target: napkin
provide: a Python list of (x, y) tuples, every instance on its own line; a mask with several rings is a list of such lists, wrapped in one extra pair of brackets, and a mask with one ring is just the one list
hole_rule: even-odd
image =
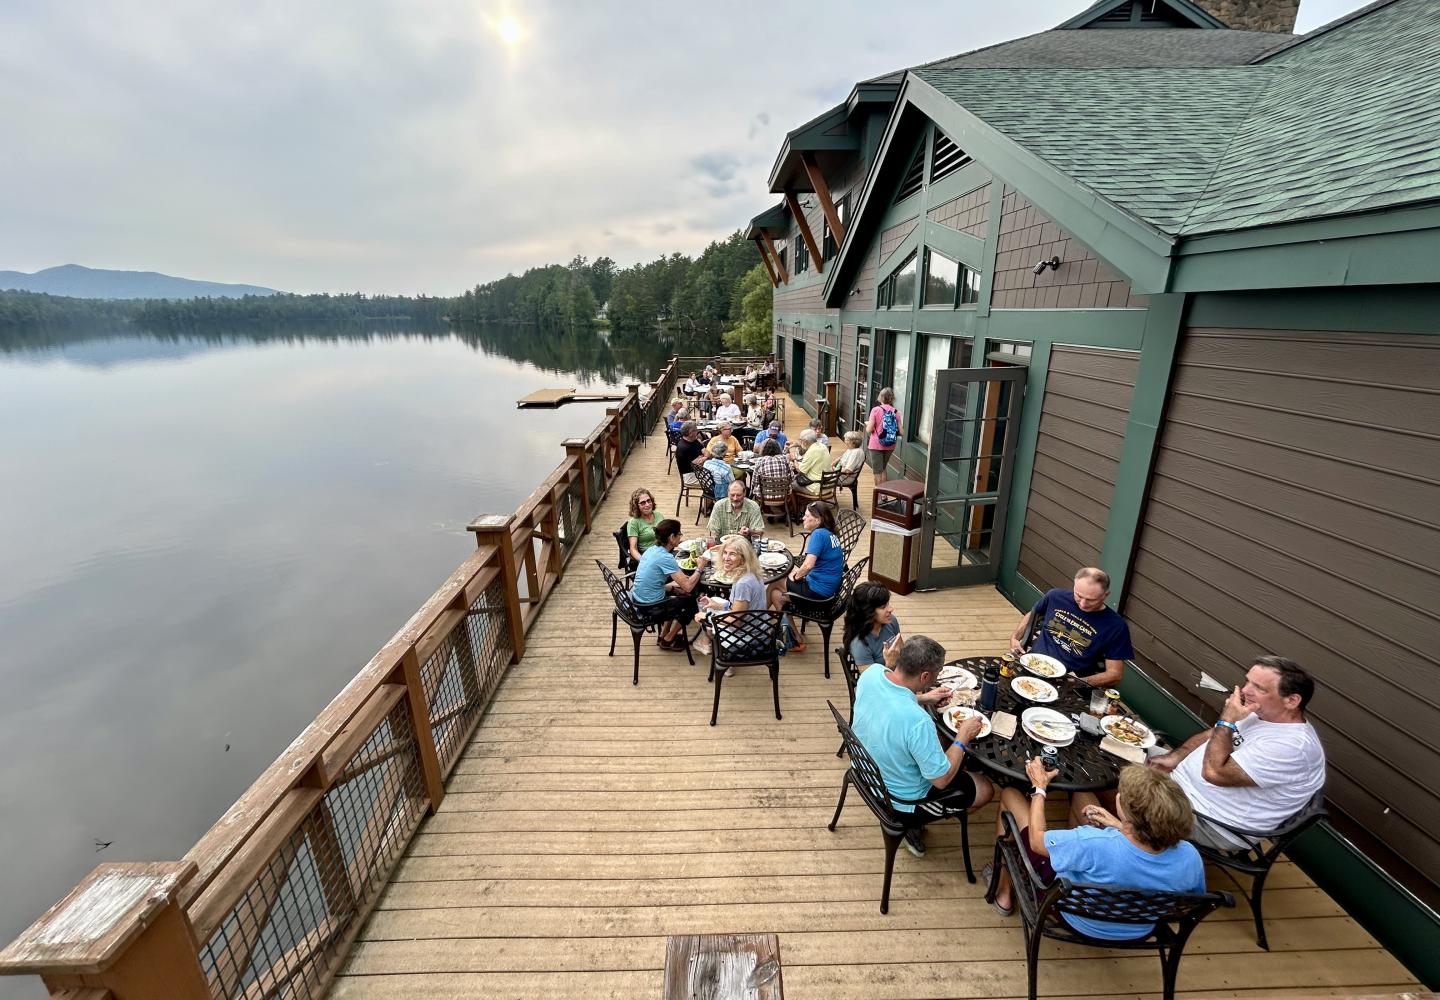
[(1131, 763), (1142, 764), (1146, 762), (1146, 753), (1140, 748), (1126, 744), (1109, 736), (1104, 736), (1099, 744), (1101, 749)]
[(1007, 739), (1013, 738), (1015, 734), (1018, 720), (1013, 714), (1002, 712), (996, 712), (991, 715), (992, 735)]

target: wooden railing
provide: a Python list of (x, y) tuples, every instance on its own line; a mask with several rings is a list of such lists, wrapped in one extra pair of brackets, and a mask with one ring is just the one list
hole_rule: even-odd
[(523, 656), (526, 635), (546, 597), (552, 592), (633, 448), (645, 443), (673, 392), (682, 365), (674, 358), (644, 394), (636, 383), (587, 438), (565, 441), (565, 460), (511, 515), (481, 516), (471, 524), (478, 548), (179, 862), (103, 864), (0, 953), (0, 974), (39, 974), (53, 996), (76, 1000), (260, 1000), (322, 996), (421, 819), (440, 805), (445, 781), (509, 666)]

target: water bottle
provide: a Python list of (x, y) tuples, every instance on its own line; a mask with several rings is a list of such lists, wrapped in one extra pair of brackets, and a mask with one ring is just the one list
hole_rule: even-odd
[(977, 707), (980, 711), (989, 714), (993, 712), (996, 706), (998, 691), (999, 667), (993, 662), (984, 667)]

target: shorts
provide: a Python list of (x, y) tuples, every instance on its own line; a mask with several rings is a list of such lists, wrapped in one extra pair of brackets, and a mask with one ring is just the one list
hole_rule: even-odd
[(915, 825), (921, 826), (966, 812), (975, 800), (976, 788), (972, 777), (962, 769), (955, 775), (948, 787), (941, 789), (932, 786), (915, 809), (914, 814)]
[(1217, 850), (1231, 852), (1244, 851), (1254, 846), (1238, 836), (1212, 823), (1205, 817), (1196, 812), (1192, 829), (1187, 839), (1198, 845)]
[(787, 592), (806, 599), (815, 600), (825, 600), (834, 596), (833, 592), (825, 595), (816, 593), (810, 584), (808, 578), (804, 578), (797, 580), (787, 578), (786, 585)]
[(894, 448), (884, 449), (868, 448), (867, 453), (867, 461), (873, 473), (880, 475), (884, 475), (890, 456), (894, 453)]

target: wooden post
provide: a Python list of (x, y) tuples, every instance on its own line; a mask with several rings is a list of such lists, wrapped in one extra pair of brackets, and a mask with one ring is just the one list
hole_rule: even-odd
[(110, 863), (96, 867), (78, 886), (0, 952), (0, 973), (39, 975), (52, 995), (110, 995), (116, 1000), (211, 1000), (212, 994), (199, 960), (199, 943), (178, 898), (181, 889), (199, 870), (193, 861), (143, 863)]
[(553, 576), (556, 584), (563, 575), (564, 554), (560, 528), (561, 524), (560, 507), (567, 485), (563, 478), (561, 482), (552, 487), (549, 494), (549, 502), (550, 511), (542, 526), (542, 536), (548, 534), (549, 554), (545, 568), (546, 572)]
[(823, 273), (823, 260), (821, 250), (817, 245), (799, 202), (794, 193), (788, 189), (785, 192), (785, 197), (811, 255), (817, 273)]
[(512, 542), (511, 530), (514, 519), (512, 515), (483, 515), (476, 518), (466, 529), (475, 532), (478, 546), (495, 545), (500, 556), (501, 578), (505, 597), (507, 622), (509, 627), (512, 646), (511, 663), (518, 663), (523, 656), (525, 645), (525, 632), (519, 597), (517, 570)]
[(606, 448), (610, 455), (610, 459), (607, 463), (607, 493), (609, 481), (618, 476), (623, 469), (624, 463), (624, 455), (620, 445), (619, 417), (620, 409), (607, 407), (605, 412), (607, 418), (605, 434)]
[(637, 442), (644, 444), (644, 439), (647, 432), (645, 425), (643, 406), (639, 394), (640, 383), (627, 383), (627, 391), (632, 400), (627, 400), (626, 405), (633, 405), (633, 417), (631, 417), (635, 431), (631, 443), (632, 450)]
[(824, 397), (826, 401), (827, 415), (825, 421), (826, 436), (833, 437), (837, 432), (837, 415), (836, 410), (837, 404), (838, 382), (829, 381), (824, 383)]
[(762, 237), (766, 246), (771, 254), (779, 281), (784, 284), (788, 284), (788, 274), (784, 264), (780, 257), (778, 252), (768, 231), (762, 230)]
[(434, 815), (446, 795), (433, 732), (430, 724), (429, 707), (424, 685), (421, 667), (415, 648), (411, 646), (403, 655), (401, 662), (391, 674), (388, 682), (405, 684), (412, 727), (416, 741), (423, 780), (428, 802), (428, 811)]
[(588, 458), (585, 451), (585, 441), (572, 438), (563, 442), (567, 456), (576, 463), (579, 473), (581, 488), (581, 502), (584, 533), (588, 534), (592, 526), (592, 513), (590, 495)]
[(823, 213), (829, 226), (837, 247), (843, 244), (845, 233), (830, 195), (828, 187), (812, 153), (801, 153), (801, 161), (819, 201)]

